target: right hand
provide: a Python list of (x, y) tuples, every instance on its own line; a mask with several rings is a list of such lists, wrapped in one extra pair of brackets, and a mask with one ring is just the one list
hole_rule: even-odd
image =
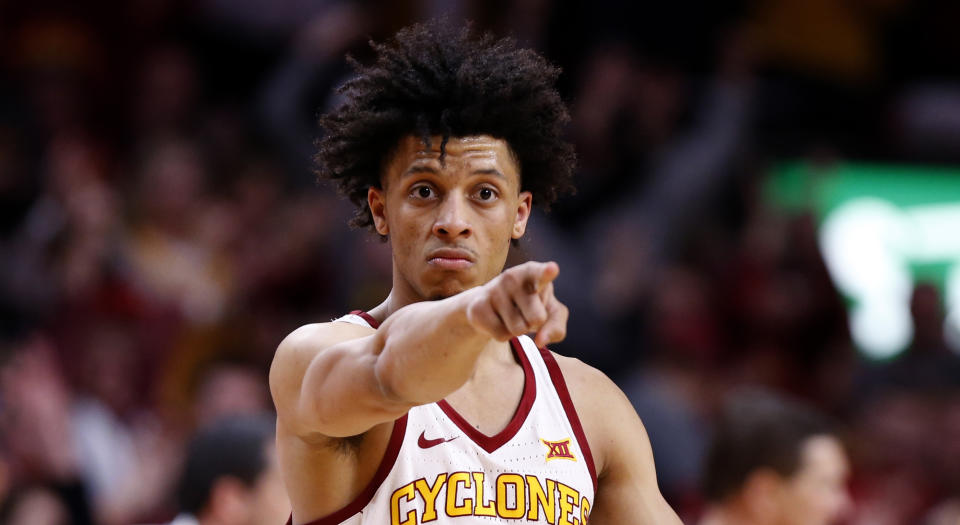
[(565, 337), (567, 320), (569, 315), (568, 308), (555, 298), (552, 283), (559, 273), (559, 266), (554, 262), (545, 263), (532, 261), (508, 269), (481, 287), (471, 299), (467, 307), (467, 320), (478, 330), (500, 341), (506, 341), (517, 336), (535, 332), (534, 341), (541, 348), (550, 343), (562, 341)]

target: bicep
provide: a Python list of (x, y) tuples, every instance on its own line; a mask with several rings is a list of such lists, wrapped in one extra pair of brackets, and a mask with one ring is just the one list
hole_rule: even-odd
[(301, 436), (321, 435), (331, 437), (344, 437), (360, 434), (380, 423), (394, 420), (411, 408), (388, 397), (381, 388), (376, 374), (377, 352), (376, 334), (347, 328), (348, 337), (343, 339), (343, 330), (331, 335), (329, 330), (304, 327), (291, 334), (279, 347), (270, 372), (271, 389), (279, 417), (287, 428)]
[(681, 524), (680, 520), (664, 499), (657, 484), (653, 453), (646, 430), (626, 396), (611, 382), (607, 390), (605, 406), (609, 407), (604, 432), (609, 438), (605, 444), (603, 469), (598, 480), (598, 493), (589, 523), (599, 525), (626, 523), (651, 524)]

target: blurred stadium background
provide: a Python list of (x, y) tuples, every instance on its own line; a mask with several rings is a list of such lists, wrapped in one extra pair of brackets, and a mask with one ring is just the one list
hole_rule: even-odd
[(560, 87), (574, 117), (569, 133), (579, 152), (578, 194), (536, 217), (514, 259), (555, 259), (561, 266), (557, 295), (571, 307), (570, 338), (554, 348), (607, 371), (631, 397), (651, 436), (662, 490), (687, 523), (694, 523), (705, 504), (698, 486), (701, 461), (721, 399), (736, 388), (760, 385), (804, 400), (839, 420), (853, 464), (854, 525), (916, 524), (960, 499), (960, 23), (960, 4), (954, 0), (778, 0), (635, 2), (609, 0), (404, 0), (150, 0), (110, 1), (0, 0), (0, 508), (8, 524), (80, 524), (124, 525), (172, 519), (174, 487), (187, 439), (202, 421), (271, 410), (265, 375), (275, 346), (293, 327), (377, 304), (390, 287), (388, 246), (345, 225), (352, 211), (331, 188), (314, 183), (310, 165), (316, 114), (339, 100), (333, 89), (349, 74), (343, 55), (367, 56), (367, 38), (383, 38), (406, 24), (447, 12), (535, 47), (564, 69)]

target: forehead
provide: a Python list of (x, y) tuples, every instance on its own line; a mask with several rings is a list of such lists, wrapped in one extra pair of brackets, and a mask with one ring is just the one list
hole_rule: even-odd
[(808, 438), (803, 444), (801, 458), (801, 471), (845, 474), (849, 469), (848, 461), (842, 445), (835, 437), (827, 435), (819, 435)]
[(402, 176), (412, 168), (423, 167), (442, 173), (467, 169), (476, 170), (496, 170), (509, 179), (519, 180), (519, 165), (514, 153), (505, 140), (485, 135), (475, 135), (449, 138), (441, 151), (442, 136), (432, 136), (428, 146), (420, 137), (409, 135), (402, 138), (389, 159), (383, 176), (387, 179)]

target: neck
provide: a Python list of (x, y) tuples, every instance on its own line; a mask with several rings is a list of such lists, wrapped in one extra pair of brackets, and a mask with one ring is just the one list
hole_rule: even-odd
[(435, 297), (426, 297), (419, 291), (404, 277), (394, 263), (392, 275), (392, 287), (389, 295), (383, 302), (367, 312), (381, 323), (398, 310), (408, 305), (419, 302), (438, 299)]
[(368, 313), (382, 323), (389, 317), (402, 308), (408, 305), (429, 300), (420, 296), (414, 292), (405, 287), (394, 286), (390, 293), (385, 300), (375, 307), (369, 310)]
[(387, 318), (395, 312), (407, 304), (412, 304), (412, 302), (401, 304), (395, 299), (394, 292), (392, 291), (385, 300), (377, 306), (369, 310), (368, 313), (382, 323)]
[(428, 299), (424, 297), (414, 289), (410, 282), (405, 279), (394, 262), (392, 274), (392, 287), (390, 293), (384, 301), (377, 306), (367, 312), (381, 323), (398, 310), (410, 304), (424, 301)]

